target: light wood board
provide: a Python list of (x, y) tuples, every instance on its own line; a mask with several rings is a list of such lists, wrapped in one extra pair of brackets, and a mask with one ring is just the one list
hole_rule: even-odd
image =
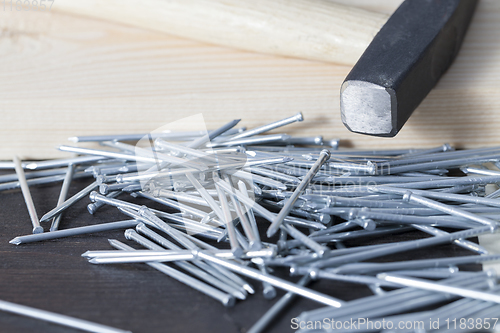
[[(284, 129), (289, 134), (304, 136), (323, 135), (327, 138), (341, 138), (342, 145), (361, 148), (429, 147), (448, 142), (458, 147), (500, 146), (500, 1), (481, 0), (461, 51), (454, 64), (418, 109), (397, 137), (390, 139), (377, 138), (350, 133), (340, 121), (339, 88), (350, 67), (246, 52), (201, 43), (131, 27), (59, 13), (0, 11), (0, 138), (1, 142), (0, 159), (10, 159), (15, 153), (22, 158), (48, 158), (68, 155), (55, 150), (56, 145), (68, 143), (67, 136), (147, 132), (173, 121), (202, 112), (208, 128), (215, 128), (233, 118), (242, 118), (241, 126), (253, 127), (303, 111), (305, 121)], [(360, 1), (349, 2), (389, 14), (401, 1), (380, 1), (381, 6), (375, 7), (373, 1)]]

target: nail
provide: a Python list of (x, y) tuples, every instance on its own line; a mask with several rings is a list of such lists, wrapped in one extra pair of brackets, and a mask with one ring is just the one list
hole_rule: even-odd
[(40, 220), (42, 222), (46, 221), (59, 214), (68, 208), (76, 202), (80, 200), (86, 196), (98, 186), (96, 181), (92, 183), (85, 188), (70, 198), (65, 201), (60, 205), (59, 205), (44, 215)]
[(355, 198), (350, 198), (326, 195), (306, 194), (299, 197), (300, 199), (305, 200), (303, 207), (307, 209), (313, 209), (317, 210), (319, 209), (323, 212), (329, 214), (330, 210), (327, 208), (334, 207), (348, 207), (371, 208), (411, 208), (415, 206), (400, 202), (376, 200), (372, 200)]
[(308, 172), (304, 169), (290, 166), (287, 165), (278, 164), (274, 165), (263, 165), (262, 168), (267, 169), (297, 178), (298, 177), (304, 177), (307, 173)]
[[(405, 232), (412, 229), (408, 227), (397, 225), (396, 226), (384, 227), (380, 227), (372, 231), (363, 230), (346, 232), (342, 233), (333, 234), (322, 236), (317, 236), (309, 237), (313, 240), (318, 243), (325, 243), (341, 241), (363, 237), (367, 238), (370, 237), (376, 237), (393, 234)], [(293, 248), (302, 245), (301, 241), (297, 240), (290, 240), (286, 243), (287, 248)]]
[[(58, 168), (59, 169), (53, 169), (38, 171), (32, 171), (28, 173), (25, 173), (25, 177), (27, 180), (35, 178), (38, 178), (52, 176), (63, 175), (67, 172), (65, 171), (67, 170)], [(18, 178), (17, 173), (12, 173), (14, 174), (9, 174), (1, 175), (0, 178), (0, 183), (13, 182), (17, 182)], [(23, 164), (22, 162), (21, 165)]]
[[(275, 215), (251, 199), (247, 196), (238, 191), (235, 194), (240, 202), (249, 208), (250, 206), (254, 211), (254, 212), (260, 215), (266, 219), (271, 222), (275, 219)], [(220, 186), (226, 193), (231, 193), (231, 186), (223, 180), (219, 180), (216, 185)]]
[(196, 245), (190, 241), (185, 238), (181, 232), (168, 225), (167, 223), (160, 219), (151, 212), (146, 206), (142, 206), (139, 210), (139, 215), (148, 221), (156, 227), (166, 233), (173, 238), (182, 245), (189, 249), (194, 250), (192, 249), (197, 249)]
[[(188, 275), (183, 273), (163, 264), (159, 263), (146, 263), (148, 265), (173, 278), (180, 282), (189, 286), (221, 302), (225, 306), (230, 307), (234, 305), (235, 301), (234, 297), (208, 285)], [(109, 240), (110, 244), (117, 249), (131, 251), (135, 249), (115, 240)]]
[[(71, 164), (71, 165), (68, 166), (66, 174), (64, 179), (63, 182), (58, 200), (57, 206), (61, 205), (66, 199), (69, 191), (69, 187), (71, 183), (73, 177), (75, 166)], [(51, 232), (54, 231), (58, 230), (60, 222), (62, 215), (62, 213), (53, 218), (50, 229)]]
[(410, 191), (414, 194), (419, 196), (450, 201), (465, 203), (473, 203), (479, 205), (483, 205), (495, 207), (500, 207), (500, 203), (499, 200), (480, 197), (475, 197), (468, 195), (464, 195), (451, 193), (447, 193), (414, 189), (400, 188), (385, 186), (375, 186), (368, 189), (375, 192), (383, 193), (396, 194), (404, 195), (407, 191)]
[[(177, 262), (175, 264), (194, 275), (200, 278), (206, 282), (229, 293), (235, 297), (244, 300), (246, 297), (246, 292), (232, 280), (228, 280), (228, 278), (202, 262), (194, 261), (193, 263)], [(182, 249), (146, 227), (145, 225), (139, 225), (136, 227), (141, 233), (146, 235), (158, 243), (171, 249), (178, 250)], [(160, 246), (150, 241), (139, 235), (133, 230), (127, 230), (125, 235), (127, 239), (133, 240), (150, 249), (159, 251), (164, 249)], [(197, 249), (197, 247), (187, 242), (188, 249)], [(193, 266), (193, 264), (199, 267), (199, 268)], [(186, 244), (187, 240), (183, 243)]]
[[(90, 142), (113, 141), (139, 141), (145, 137), (150, 136), (154, 139), (159, 137), (170, 140), (184, 141), (184, 140), (205, 135), (207, 131), (192, 131), (178, 132), (164, 131), (166, 132), (152, 133), (131, 134), (113, 135), (85, 136), (72, 137), (68, 138), (68, 140), (76, 143), (81, 142)], [(239, 133), (240, 129), (235, 129), (234, 131), (228, 130), (226, 134), (229, 135)], [(208, 133), (216, 132), (214, 131), (208, 131)]]
[[(263, 290), (263, 294), (264, 298), (269, 300), (275, 298), (276, 296), (276, 291), (274, 287), (270, 284), (266, 282), (262, 282)], [(262, 274), (269, 274), (267, 268), (263, 262), (264, 261), (254, 260), (254, 262), (258, 267)]]
[(128, 162), (128, 163), (121, 161), (120, 163), (116, 163), (99, 166), (93, 166), (84, 171), (88, 172), (87, 170), (95, 175), (99, 175), (104, 176), (107, 182), (112, 181), (116, 181), (116, 174), (120, 173), (129, 172), (137, 172), (138, 170), (142, 170), (152, 165), (149, 163), (143, 163), (139, 164), (135, 162)]
[(116, 182), (116, 175), (106, 175), (94, 172), (93, 172), (95, 179), (98, 185), (102, 185), (103, 184), (112, 182)]
[(125, 187), (133, 185), (137, 185), (136, 184), (135, 182), (131, 182), (129, 183), (125, 183), (105, 184), (100, 184), (99, 186), (99, 190), (100, 194), (105, 195), (109, 194), (110, 192), (123, 190)]
[[(497, 308), (497, 313), (500, 307), (500, 306), (486, 302), (468, 299), (460, 299), (433, 311), (432, 316), (427, 316), (426, 320), (430, 320), (433, 322), (439, 321), (439, 328), (443, 327), (446, 323), (446, 320), (454, 319), (459, 320), (459, 318), (474, 318), (474, 320), (478, 318), (488, 318), (478, 314), (479, 313), (487, 311), (493, 308)], [(498, 288), (493, 288), (492, 291), (498, 292)], [(417, 319), (417, 320), (422, 318), (420, 315)]]
[[(127, 174), (117, 175), (117, 182), (129, 182), (149, 180), (153, 178), (158, 179), (164, 178), (167, 179), (178, 176), (184, 176), (188, 173), (199, 173), (199, 170), (192, 168), (181, 168), (160, 170), (163, 168), (156, 168), (153, 170), (146, 172), (141, 172), (141, 174)], [(255, 166), (262, 166), (270, 164), (284, 163), (292, 159), (287, 157), (276, 157), (278, 158), (254, 159), (248, 159), (244, 165), (248, 167)], [(230, 170), (237, 168), (241, 168), (243, 164), (241, 161), (231, 163), (224, 163), (216, 165), (204, 171), (206, 172), (210, 172), (229, 169)]]
[(239, 123), (241, 119), (236, 119), (231, 121), (217, 129), (209, 133), (208, 136), (205, 135), (194, 141), (188, 144), (188, 147), (196, 149), (201, 147), (208, 142), (227, 132)]
[[(211, 207), (207, 201), (203, 197), (193, 195), (183, 192), (172, 191), (163, 189), (155, 189), (151, 191), (153, 197), (161, 197), (193, 204), (202, 206)], [(208, 194), (207, 198), (212, 195), (207, 190), (205, 194)], [(218, 206), (215, 202), (211, 205)], [(198, 193), (200, 192), (195, 192)]]
[(347, 263), (371, 259), (385, 255), (397, 253), (414, 249), (448, 243), (456, 239), (468, 238), (491, 232), (491, 228), (489, 226), (485, 226), (458, 232), (450, 233), (447, 235), (438, 236), (434, 237), (399, 243), (394, 243), (388, 246), (373, 250), (350, 254), (335, 258), (326, 259), (313, 264), (316, 267), (320, 268), (330, 266), (328, 267), (337, 266)]
[(299, 231), (294, 227), (290, 225), (284, 223), (281, 227), (285, 229), (291, 237), (292, 237), (307, 247), (311, 249), (320, 257), (322, 257), (328, 249), (325, 247), (319, 244), (313, 239), (308, 237)]
[(123, 192), (132, 192), (141, 191), (143, 188), (144, 187), (140, 184), (132, 184), (134, 185), (129, 185), (123, 188), (122, 191)]
[[(245, 299), (246, 295), (246, 290), (243, 286), (247, 285), (246, 281), (242, 281), (241, 279), (235, 279), (225, 271), (207, 264), (200, 261), (194, 261), (193, 264), (204, 270), (214, 276), (218, 281), (212, 284), (232, 294), (239, 299)], [(158, 244), (166, 248), (177, 250), (182, 249), (166, 239), (148, 228), (142, 223), (136, 226), (137, 231), (153, 240)], [(216, 256), (226, 257), (229, 255), (230, 259), (234, 259), (234, 255), (229, 251), (222, 252), (217, 249), (212, 250), (216, 252)], [(198, 249), (198, 247), (190, 247), (193, 249)], [(223, 283), (219, 287), (219, 282)]]
[[(370, 211), (368, 207), (361, 209), (351, 209), (348, 215), (349, 219), (359, 218), (360, 219), (373, 219), (382, 221), (382, 223), (407, 224), (416, 224), (429, 226), (432, 225), (444, 227), (459, 228), (465, 229), (477, 226), (460, 220), (447, 221), (439, 218), (441, 217), (425, 216), (419, 216), (395, 214), (374, 212)], [(346, 214), (338, 214), (342, 216)]]
[(186, 172), (186, 176), (191, 183), (195, 188), (201, 196), (207, 203), (213, 211), (217, 214), (218, 218), (223, 222), (225, 218), (224, 213), (221, 207), (212, 197), (207, 191), (198, 181), (192, 174)]
[(338, 150), (339, 146), (340, 139), (332, 139), (325, 142), (323, 143), (327, 146), (331, 147), (331, 150)]
[(47, 233), (22, 236), (15, 237), (15, 238), (8, 242), (15, 245), (16, 245), (47, 240), (60, 238), (78, 235), (100, 232), (104, 231), (134, 227), (139, 222), (135, 220), (127, 220), (125, 221), (113, 222), (81, 227), (65, 229), (66, 230), (59, 230)]
[[(375, 213), (402, 215), (429, 216), (432, 216), (436, 218), (441, 218), (446, 217), (447, 214), (430, 208), (417, 207), (412, 204), (412, 207), (404, 208), (369, 208), (368, 212), (369, 211)], [(500, 213), (500, 209), (495, 207), (469, 207), (461, 206), (463, 210), (473, 213), (484, 213), (495, 214)], [(319, 211), (338, 216), (342, 216), (349, 213), (353, 209), (348, 207), (340, 207), (338, 208), (323, 208), (319, 210)]]
[(37, 319), (44, 321), (49, 322), (90, 332), (99, 333), (131, 333), (131, 332), (115, 328), (68, 316), (47, 311), (26, 306), (0, 300), (0, 310), (11, 313)]
[(21, 162), (17, 156), (14, 156), (13, 162), (15, 166), (16, 173), (18, 177), (18, 179), (27, 208), (29, 213), (33, 228), (33, 234), (43, 233), (43, 229), (40, 225), (37, 214), (36, 209), (33, 202), (25, 176), (24, 171), (22, 167)]
[(373, 231), (375, 230), (377, 225), (375, 221), (369, 218), (361, 217), (363, 218), (359, 218), (349, 219), (349, 221), (351, 221), (358, 225), (367, 231)]
[(452, 276), (456, 276), (462, 274), (471, 274), (471, 272), (460, 272), (458, 268), (450, 266), (449, 268), (434, 268), (423, 270), (403, 270), (393, 271), (392, 273), (399, 275), (426, 278), (435, 279), (439, 279), (448, 278)]
[[(185, 155), (198, 158), (202, 160), (211, 164), (216, 164), (220, 161), (224, 161), (224, 163), (228, 163), (232, 161), (222, 157), (218, 154), (217, 155), (208, 153), (197, 149), (193, 149), (189, 147), (178, 144), (170, 143), (159, 138), (155, 140), (155, 147), (163, 150), (167, 150), (176, 156), (184, 157)], [(203, 141), (207, 141), (206, 137), (202, 137)], [(198, 145), (196, 142), (193, 144)]]
[[(101, 203), (113, 206), (119, 208), (125, 208), (133, 210), (138, 211), (142, 206), (121, 200), (116, 199), (109, 196), (103, 196), (94, 191), (92, 191), (89, 196), (90, 200), (94, 203)], [(172, 218), (172, 214), (169, 214), (158, 210), (152, 209), (151, 211), (159, 216), (170, 218)]]
[(294, 204), (301, 194), (309, 184), (312, 179), (324, 163), (330, 158), (330, 153), (327, 149), (320, 152), (320, 156), (299, 185), (298, 185), (293, 194), (288, 200), (278, 215), (273, 221), (271, 225), (267, 231), (267, 236), (270, 237), (274, 235), (277, 231), (279, 227), (283, 222), (285, 217), (288, 215)]
[(250, 268), (231, 262), (221, 259), (203, 252), (204, 251), (195, 251), (194, 254), (201, 259), (207, 260), (213, 262), (243, 275), (266, 282), (278, 288), (286, 290), (327, 305), (338, 307), (342, 306), (343, 302), (337, 299), (309, 289), (296, 285), (280, 278), (262, 274), (258, 270)]
[[(245, 205), (249, 222), (253, 231), (253, 235), (255, 238), (255, 242), (261, 244), (260, 247), (262, 247), (260, 235), (259, 231), (253, 211), (251, 206), (246, 205), (245, 203), (240, 201), (243, 205)], [(237, 184), (238, 186), (239, 191), (236, 191), (235, 195), (237, 199), (239, 195), (244, 198), (248, 201), (246, 202), (251, 201), (245, 184), (243, 181), (239, 180)]]
[(284, 184), (289, 184), (293, 186), (297, 185), (300, 183), (300, 179), (296, 177), (291, 176), (278, 172), (266, 169), (262, 167), (254, 167), (250, 168), (245, 168), (243, 169), (254, 174), (258, 174), (265, 177), (275, 179), (279, 181), (284, 182)]
[(500, 151), (499, 147), (493, 147), (491, 148), (472, 149), (464, 150), (448, 151), (444, 153), (439, 153), (429, 154), (421, 156), (417, 156), (413, 158), (401, 159), (395, 159), (388, 162), (386, 166), (391, 167), (407, 164), (418, 164), (435, 161), (441, 161), (445, 160), (462, 158), (470, 156), (487, 155), (492, 154), (499, 153)]
[(319, 236), (336, 233), (345, 231), (351, 229), (352, 229), (359, 225), (359, 224), (351, 220), (352, 221), (348, 221), (340, 223), (328, 228), (321, 230), (316, 231), (310, 234), (311, 238), (313, 236)]
[(444, 152), (454, 151), (454, 148), (452, 147), (447, 143), (444, 144), (438, 147), (427, 149), (416, 151), (401, 155), (397, 158), (402, 159), (413, 158), (417, 156), (427, 155)]
[(240, 170), (236, 170), (238, 171), (231, 172), (231, 175), (238, 178), (247, 180), (248, 181), (256, 183), (276, 189), (284, 190), (288, 189), (286, 185), (280, 182), (264, 177), (244, 171)]
[(300, 112), (295, 115), (275, 122), (258, 127), (251, 130), (245, 131), (230, 138), (231, 141), (256, 135), (287, 125), (295, 122), (299, 122), (303, 121), (303, 116)]
[(192, 253), (181, 253), (177, 252), (165, 251), (165, 253), (161, 255), (153, 256), (146, 256), (124, 257), (105, 257), (93, 258), (89, 260), (89, 263), (96, 264), (106, 264), (129, 263), (136, 263), (159, 262), (166, 262), (182, 260), (189, 260), (193, 258)]
[(66, 159), (56, 159), (52, 160), (40, 161), (24, 162), (24, 168), (32, 170), (51, 169), (61, 167), (66, 167), (72, 164), (77, 165), (85, 164), (97, 162), (105, 159), (104, 157), (98, 156), (81, 156), (83, 157), (78, 157)]
[(377, 274), (377, 278), (387, 281), (395, 283), (400, 285), (438, 292), (450, 294), (481, 300), (488, 302), (492, 302), (500, 304), (500, 295), (497, 295), (489, 293), (471, 289), (448, 286), (431, 282), (421, 279), (404, 277), (391, 274), (383, 273)]
[(62, 151), (90, 155), (99, 156), (111, 158), (120, 159), (128, 161), (133, 161), (149, 163), (155, 164), (159, 160), (152, 157), (145, 157), (137, 155), (133, 155), (102, 150), (92, 149), (88, 148), (76, 147), (62, 145), (57, 148)]
[[(291, 292), (287, 292), (284, 296), (271, 307), (253, 326), (249, 329), (247, 333), (259, 333), (263, 331), (270, 323), (274, 321), (274, 319), (283, 309), (295, 299), (296, 294)], [(311, 280), (310, 275), (304, 275), (297, 283), (297, 285), (302, 286), (306, 286)]]
[(475, 164), (489, 162), (497, 160), (500, 158), (500, 154), (497, 152), (496, 154), (492, 154), (483, 156), (462, 158), (454, 159), (445, 159), (445, 160), (412, 164), (395, 166), (388, 165), (386, 166), (384, 165), (380, 171), (383, 174), (393, 174), (411, 171), (417, 171), (440, 168), (448, 168), (459, 167), (468, 164)]
[(435, 209), (447, 213), (451, 215), (462, 217), (482, 224), (490, 227), (492, 234), (498, 227), (498, 223), (490, 219), (474, 214), (458, 208), (449, 206), (414, 194), (410, 191), (406, 191), (403, 196), (403, 200), (408, 202), (417, 203), (433, 209)]
[(292, 267), (290, 270), (291, 275), (310, 275), (314, 280), (319, 279), (325, 279), (353, 283), (357, 284), (372, 285), (378, 285), (384, 287), (389, 287), (393, 288), (398, 286), (398, 284), (390, 282), (388, 283), (378, 278), (373, 277), (369, 276), (357, 275), (351, 275), (339, 274), (329, 271), (322, 270), (316, 269), (311, 270), (310, 268), (304, 267)]
[(285, 141), (291, 137), (285, 134), (274, 134), (270, 135), (265, 135), (256, 137), (252, 137), (236, 139), (230, 141), (216, 142), (205, 145), (210, 148), (225, 147), (236, 146), (240, 145), (244, 146), (251, 145), (266, 144)]
[[(245, 234), (249, 240), (251, 250), (258, 250), (262, 248), (262, 245), (259, 239), (255, 236), (254, 231), (249, 221), (243, 211), (243, 208), (237, 198), (235, 194), (235, 189), (231, 186), (232, 193), (231, 191), (230, 196), (233, 207), (235, 210), (245, 233)], [(231, 182), (228, 176), (224, 173), (224, 178), (227, 183), (231, 185)]]
[[(168, 207), (173, 208), (183, 213), (187, 213), (197, 217), (201, 219), (205, 218), (209, 215), (205, 212), (179, 202), (164, 198), (159, 198), (149, 194), (142, 191), (135, 192), (140, 196), (162, 204)], [(175, 193), (177, 192), (172, 192)]]
[(128, 216), (138, 220), (148, 225), (158, 228), (163, 231), (168, 230), (168, 232), (180, 232), (184, 231), (187, 232), (191, 232), (199, 236), (208, 238), (213, 240), (217, 240), (221, 234), (220, 230), (203, 228), (198, 224), (194, 223), (184, 218), (173, 215), (175, 214), (161, 213), (163, 214), (154, 213), (161, 216), (182, 224), (183, 225), (179, 225), (174, 223), (173, 222), (171, 226), (164, 222), (160, 225), (155, 224), (151, 219), (142, 216), (135, 210), (129, 208), (119, 207), (118, 206), (118, 210)]
[[(304, 312), (299, 315), (300, 321), (320, 320), (333, 317), (337, 320), (342, 320), (349, 317), (356, 318), (364, 318), (363, 315), (374, 318), (380, 318), (392, 314), (404, 312), (450, 300), (448, 295), (432, 293), (424, 290), (416, 290), (412, 288), (403, 288), (387, 292), (383, 295), (378, 295), (370, 296), (346, 302), (343, 307), (339, 309), (325, 308)], [(488, 273), (480, 272), (473, 277), (467, 276), (462, 276), (454, 277), (440, 281), (444, 285), (469, 286), (486, 286), (485, 279)]]
[(148, 136), (155, 138), (159, 137), (171, 139), (183, 139), (191, 137), (195, 137), (204, 135), (204, 131), (178, 132), (169, 132), (151, 133), (128, 134), (116, 135), (109, 135), (87, 136), (83, 136), (71, 137), (67, 139), (75, 143), (82, 142), (93, 142), (116, 141), (138, 141)]
[[(310, 227), (316, 229), (323, 229), (325, 228), (324, 224), (327, 224), (331, 219), (329, 215), (321, 213), (311, 213), (301, 209), (293, 209), (289, 212), (302, 218), (307, 219), (305, 220), (301, 219), (304, 223), (303, 226), (307, 226), (307, 224), (311, 224), (307, 227)], [(278, 209), (282, 208), (286, 202), (286, 200), (278, 202), (267, 200), (261, 200), (262, 204), (266, 206), (272, 207)], [(289, 216), (285, 218), (285, 221), (292, 219), (300, 219), (295, 216)], [(322, 223), (317, 223), (313, 221), (319, 221)], [(310, 206), (306, 207), (310, 209)], [(303, 206), (299, 208), (304, 208)], [(296, 202), (296, 206), (298, 206)]]
[[(300, 218), (293, 216), (286, 216), (284, 220), (287, 224), (299, 227), (308, 228), (312, 230), (322, 230), (326, 228), (324, 224), (318, 222), (312, 221), (306, 219)], [(276, 216), (277, 214), (272, 213)]]
[(485, 262), (500, 260), (500, 254), (491, 254), (493, 255), (473, 256), (466, 256), (446, 258), (425, 259), (393, 262), (389, 263), (360, 263), (348, 264), (338, 267), (335, 271), (340, 274), (348, 274), (352, 273), (359, 274), (372, 274), (376, 272), (385, 272), (398, 270), (415, 269), (423, 269), (453, 266), (471, 264), (479, 264)]
[(357, 174), (364, 174), (375, 175), (377, 172), (377, 164), (370, 161), (369, 160), (366, 164), (362, 164), (348, 163), (344, 161), (340, 163), (334, 162), (329, 162), (328, 165), (331, 168), (339, 170), (344, 173), (347, 172), (353, 172)]
[(105, 144), (112, 147), (118, 148), (126, 152), (132, 153), (139, 158), (147, 158), (152, 159), (151, 163), (167, 163), (171, 166), (182, 166), (202, 171), (207, 169), (207, 166), (199, 160), (197, 161), (187, 159), (161, 153), (161, 152), (154, 150), (147, 149), (132, 145), (125, 144), (117, 141), (113, 141)]
[(296, 145), (317, 146), (323, 146), (324, 144), (323, 140), (323, 136), (319, 135), (321, 136), (311, 137), (292, 137), (284, 142), (286, 143), (284, 144), (291, 145)]
[[(459, 246), (481, 255), (484, 254), (488, 254), (488, 250), (480, 245), (473, 242), (462, 239), (457, 239), (452, 242)], [(432, 226), (424, 225), (412, 224), (413, 227), (419, 230), (435, 236), (441, 235), (445, 235), (449, 234), (449, 233), (433, 227)]]
[(223, 220), (222, 220), (226, 227), (229, 238), (230, 245), (232, 250), (233, 254), (238, 258), (242, 256), (243, 252), (242, 248), (240, 246), (236, 237), (236, 233), (228, 203), (227, 198), (225, 192), (221, 190), (217, 184), (219, 179), (215, 171), (213, 176), (216, 188), (219, 196), (219, 200), (223, 213)]
[[(451, 300), (455, 300), (457, 297), (451, 295), (427, 292), (427, 294), (417, 294), (417, 297), (413, 298), (404, 297), (400, 298), (395, 297), (392, 301), (392, 304), (388, 304), (384, 306), (373, 307), (372, 309), (361, 312), (356, 311), (352, 314), (347, 316), (335, 317), (339, 320), (348, 320), (353, 317), (356, 318), (363, 313), (366, 313), (367, 318), (381, 318), (383, 317), (389, 319), (387, 316), (403, 312), (414, 312), (415, 310), (427, 307), (436, 307), (439, 303), (448, 302)], [(483, 277), (482, 281), (472, 284), (468, 284), (472, 287), (477, 288), (483, 288), (487, 285)], [(428, 318), (433, 317), (430, 314), (425, 317)], [(407, 289), (414, 289), (412, 288), (404, 288)], [(398, 320), (394, 321), (398, 323)]]
[[(87, 205), (87, 209), (89, 212), (89, 213), (93, 215), (99, 208), (105, 205), (105, 203), (100, 201), (96, 201), (98, 202), (91, 203)], [(116, 192), (112, 192), (105, 196), (108, 198), (115, 198), (118, 196), (123, 192), (120, 191), (114, 191)]]

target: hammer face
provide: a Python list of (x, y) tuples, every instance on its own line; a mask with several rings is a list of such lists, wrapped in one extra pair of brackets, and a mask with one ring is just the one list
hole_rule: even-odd
[(350, 131), (358, 133), (380, 136), (395, 136), (394, 130), (397, 126), (396, 121), (393, 117), (396, 113), (396, 101), (393, 90), (384, 87), (370, 82), (355, 80), (350, 80), (343, 83), (341, 90), (341, 97), (340, 102), (342, 113), (341, 112), (342, 121)]
[(342, 121), (349, 130), (359, 133), (378, 136), (395, 136), (403, 126), (413, 112), (436, 84), (449, 67), (457, 54), (471, 19), (477, 0), (406, 0), (396, 11), (378, 33), (344, 81), (341, 90), (341, 109)]

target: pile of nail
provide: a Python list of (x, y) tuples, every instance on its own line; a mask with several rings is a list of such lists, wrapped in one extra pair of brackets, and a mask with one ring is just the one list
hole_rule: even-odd
[[(83, 254), (92, 264), (144, 263), (228, 306), (253, 294), (255, 289), (244, 277), (260, 281), (265, 298), (276, 297), (275, 287), (288, 291), (248, 332), (261, 332), (296, 295), (311, 299), (326, 307), (298, 314), (291, 326), (301, 332), (341, 331), (346, 332), (415, 332), (418, 328), (398, 325), (409, 322), (423, 324), (426, 332), (465, 331), (469, 328), (491, 330), (500, 311), (500, 289), (493, 271), (463, 271), (457, 266), (500, 260), (500, 254), (492, 254), (467, 238), (496, 232), (500, 218), (500, 147), (456, 151), (447, 144), (433, 149), (417, 149), (366, 151), (338, 149), (338, 140), (324, 141), (322, 137), (298, 138), (282, 134), (263, 134), (269, 131), (303, 119), (299, 114), (255, 129), (236, 128), (237, 119), (213, 131), (96, 136), (70, 138), (75, 142), (99, 142), (105, 149), (60, 146), (59, 150), (80, 154), (75, 158), (37, 162), (14, 162), (19, 180), (0, 185), (3, 189), (21, 187), (32, 219), (34, 234), (14, 238), (10, 243), (19, 244), (120, 228), (126, 229), (124, 238), (140, 245), (140, 250), (117, 240), (108, 241), (115, 250), (89, 251)], [(87, 197), (91, 200), (87, 210), (94, 215), (104, 204), (116, 207), (128, 220), (78, 228), (58, 229), (62, 213), (77, 201)], [(318, 278), (367, 285), (374, 295), (346, 302), (306, 287), (309, 282)], [(430, 247), (449, 244), (470, 250), (470, 256), (388, 262), (377, 262), (377, 258)], [(63, 180), (58, 206), (38, 220), (27, 186)], [(66, 198), (71, 179), (94, 176), (95, 181), (71, 198)], [(275, 267), (287, 267), (292, 275), (303, 276), (296, 284), (272, 274)], [(388, 236), (416, 231), (422, 232), (421, 238), (391, 243)], [(140, 197), (166, 209), (158, 209), (133, 203), (130, 197)], [(385, 237), (383, 243), (368, 245), (362, 241)], [(39, 222), (52, 221), (50, 232), (44, 232)], [(144, 138), (149, 145), (129, 144)], [(351, 240), (356, 240), (356, 246), (346, 246)], [(25, 174), (24, 170), (36, 170)]]

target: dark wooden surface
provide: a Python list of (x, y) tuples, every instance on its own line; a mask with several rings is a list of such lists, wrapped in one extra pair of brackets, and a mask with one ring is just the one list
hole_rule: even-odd
[[(173, 332), (245, 332), (276, 300), (265, 300), (261, 294), (263, 287), (256, 281), (248, 281), (256, 288), (256, 295), (251, 295), (244, 301), (238, 301), (234, 307), (226, 308), (216, 301), (143, 264), (115, 265), (91, 265), (80, 255), (87, 250), (103, 250), (112, 249), (106, 239), (113, 238), (139, 248), (124, 238), (123, 231), (112, 231), (16, 246), (7, 242), (15, 236), (29, 234), (32, 228), (28, 213), (20, 190), (12, 190), (0, 193), (0, 299), (96, 322), (138, 333)], [(66, 211), (61, 222), (61, 229), (128, 219), (112, 207), (104, 207), (93, 216), (85, 210), (90, 199), (85, 198)], [(72, 329), (7, 313), (0, 311), (0, 332), (34, 332), (39, 333), (78, 332)], [(310, 286), (314, 289), (344, 300), (348, 300), (371, 294), (367, 288), (359, 285), (329, 281), (319, 281)], [(270, 328), (269, 332), (291, 332), (290, 320), (305, 310), (323, 306), (310, 300), (298, 298), (276, 321)], [(39, 217), (56, 205), (61, 183), (30, 188)], [(380, 258), (379, 261), (465, 255), (471, 253), (458, 247), (449, 245), (401, 254), (396, 258)], [(88, 179), (73, 182), (70, 191), (71, 196), (92, 181)], [(408, 234), (391, 236), (391, 240), (405, 240), (423, 236), (416, 231)], [(121, 198), (139, 203), (147, 203), (124, 194)], [(287, 271), (276, 270), (276, 274), (287, 278)], [(388, 241), (383, 239), (373, 239), (367, 243)], [(278, 290), (278, 296), (284, 295), (284, 291)], [(44, 224), (45, 231), (49, 229), (49, 224)], [(259, 221), (263, 229), (265, 222)]]

